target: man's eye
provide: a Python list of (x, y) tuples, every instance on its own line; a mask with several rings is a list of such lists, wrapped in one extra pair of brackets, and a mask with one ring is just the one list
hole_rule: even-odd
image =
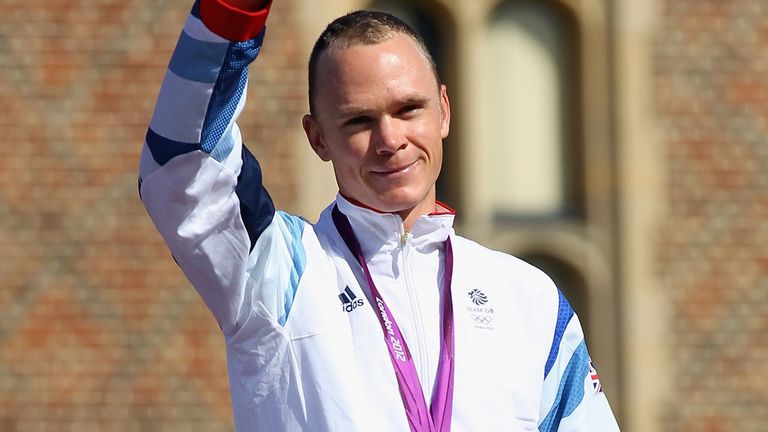
[(400, 114), (403, 115), (411, 114), (416, 112), (422, 108), (422, 106), (417, 104), (413, 104), (411, 105), (407, 105), (400, 109)]
[(366, 116), (357, 116), (347, 120), (344, 124), (346, 125), (353, 126), (366, 124), (370, 121), (370, 117)]

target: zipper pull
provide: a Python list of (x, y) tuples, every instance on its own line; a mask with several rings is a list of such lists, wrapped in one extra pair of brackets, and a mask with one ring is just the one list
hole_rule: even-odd
[(401, 236), (400, 239), (400, 243), (401, 247), (407, 246), (406, 245), (408, 240), (409, 234), (408, 232), (404, 232)]

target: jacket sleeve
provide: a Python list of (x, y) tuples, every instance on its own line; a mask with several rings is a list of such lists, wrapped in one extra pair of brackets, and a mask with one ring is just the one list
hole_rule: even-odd
[(580, 323), (563, 294), (559, 292), (559, 304), (557, 318), (552, 345), (545, 367), (545, 373), (541, 405), (539, 430), (543, 432), (564, 431), (576, 431), (591, 432), (618, 431), (619, 429), (600, 382), (599, 377), (591, 362)]
[(254, 302), (259, 301), (275, 321), (284, 320), (291, 302), (290, 290), (294, 290), (302, 261), (297, 246), (300, 242), (303, 225), (301, 220), (276, 211), (272, 201), (262, 184), (261, 170), (256, 160), (243, 144), (236, 120), (245, 104), (249, 64), (257, 57), (263, 40), (269, 5), (264, 10), (250, 12), (236, 9), (221, 0), (198, 0), (194, 5), (181, 33), (166, 72), (146, 136), (140, 163), (139, 190), (143, 203), (178, 264), (211, 310), (226, 336), (235, 332)]

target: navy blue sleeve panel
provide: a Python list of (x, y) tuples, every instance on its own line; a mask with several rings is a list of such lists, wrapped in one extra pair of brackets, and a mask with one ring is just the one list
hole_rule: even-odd
[(199, 144), (179, 142), (166, 138), (156, 133), (150, 128), (148, 128), (145, 138), (148, 148), (157, 164), (161, 166), (166, 164), (171, 159), (179, 155), (188, 153), (196, 150), (200, 150)]
[(275, 213), (275, 208), (272, 199), (263, 185), (261, 168), (258, 162), (251, 152), (243, 144), (242, 151), (242, 166), (235, 191), (240, 201), (240, 208), (241, 216), (250, 240), (250, 250), (252, 251), (257, 239), (270, 223)]

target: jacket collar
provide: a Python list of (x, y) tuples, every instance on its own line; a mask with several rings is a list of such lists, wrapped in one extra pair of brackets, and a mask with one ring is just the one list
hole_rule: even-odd
[[(348, 217), (364, 255), (369, 257), (382, 251), (390, 251), (401, 246), (405, 233), (402, 218), (397, 214), (381, 212), (352, 202), (338, 193), (335, 201), (340, 211)], [(421, 252), (426, 253), (440, 247), (452, 232), (452, 227), (455, 215), (454, 211), (441, 203), (436, 202), (436, 212), (428, 215), (421, 216), (415, 223), (407, 237), (407, 242)]]

